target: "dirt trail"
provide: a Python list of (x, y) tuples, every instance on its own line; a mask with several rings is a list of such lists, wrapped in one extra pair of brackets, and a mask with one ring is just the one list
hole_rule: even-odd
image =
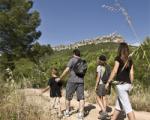
[[(27, 102), (30, 104), (34, 103), (35, 104), (38, 106), (42, 106), (43, 110), (42, 108), (43, 112), (44, 110), (43, 115), (46, 115), (47, 111), (49, 111), (50, 102), (49, 93), (47, 92), (42, 95), (43, 96), (38, 96), (38, 94), (39, 94), (41, 90), (37, 89), (24, 89)], [(94, 104), (93, 104), (86, 102), (85, 105), (85, 111), (86, 115), (84, 119), (85, 120), (99, 120), (97, 119), (98, 117), (98, 105)], [(78, 103), (74, 98), (71, 102), (72, 110), (72, 115), (70, 117), (61, 119), (61, 120), (72, 120), (77, 120), (77, 115)], [(136, 119), (139, 120), (150, 120), (150, 112), (139, 111), (135, 111)], [(53, 120), (60, 120), (60, 119), (57, 119), (57, 117), (56, 110), (52, 110), (51, 113), (52, 118), (53, 116)], [(65, 108), (65, 99), (63, 96), (61, 100), (62, 110), (66, 109)], [(120, 118), (117, 120), (128, 120), (127, 118), (123, 119), (124, 118)]]

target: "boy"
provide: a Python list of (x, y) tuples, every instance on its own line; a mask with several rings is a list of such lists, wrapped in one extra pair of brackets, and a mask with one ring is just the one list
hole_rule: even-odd
[(52, 68), (51, 73), (51, 77), (48, 82), (48, 86), (41, 92), (41, 95), (47, 91), (49, 88), (50, 90), (50, 96), (52, 99), (52, 103), (51, 104), (52, 106), (51, 107), (52, 109), (57, 107), (55, 106), (58, 105), (58, 117), (62, 117), (61, 109), (60, 100), (61, 96), (62, 98), (62, 83), (60, 81), (58, 82), (55, 81), (56, 78), (58, 78), (58, 72), (57, 68)]

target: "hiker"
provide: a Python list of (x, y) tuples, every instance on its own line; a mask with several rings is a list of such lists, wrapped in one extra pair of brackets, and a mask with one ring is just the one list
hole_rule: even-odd
[(116, 86), (117, 97), (115, 109), (113, 116), (111, 120), (116, 120), (121, 110), (123, 109), (127, 115), (129, 120), (135, 120), (135, 116), (130, 102), (128, 93), (131, 89), (132, 88), (131, 84), (133, 83), (134, 75), (133, 63), (131, 57), (129, 57), (129, 48), (127, 44), (128, 43), (122, 42), (124, 43), (120, 43), (120, 45), (118, 49), (118, 54), (116, 58), (115, 59), (115, 64), (113, 70), (105, 87), (107, 89), (110, 83), (114, 78), (116, 76), (117, 85)]
[(107, 90), (106, 92), (105, 85), (107, 82), (109, 78), (111, 71), (110, 67), (107, 63), (106, 60), (106, 56), (102, 55), (99, 57), (97, 69), (97, 73), (96, 82), (95, 89), (97, 96), (96, 98), (99, 106), (100, 108), (99, 116), (98, 119), (103, 119), (108, 117), (108, 114), (106, 110), (107, 103), (106, 102), (106, 95), (109, 94), (110, 94), (110, 86), (109, 88), (108, 92)]
[(70, 73), (69, 78), (67, 82), (66, 89), (66, 110), (64, 111), (64, 115), (65, 117), (69, 117), (70, 115), (70, 103), (72, 99), (75, 92), (76, 92), (77, 97), (77, 101), (79, 101), (79, 108), (78, 119), (82, 119), (81, 120), (84, 118), (84, 78), (87, 68), (87, 66), (86, 61), (81, 59), (80, 57), (80, 53), (79, 49), (75, 49), (73, 52), (73, 56), (69, 61), (66, 68), (58, 80), (58, 81), (62, 79), (67, 73)]
[(58, 117), (62, 117), (61, 109), (61, 105), (60, 100), (62, 96), (62, 82), (61, 81), (57, 82), (56, 83), (55, 79), (58, 78), (58, 72), (57, 68), (53, 67), (55, 68), (52, 68), (51, 72), (51, 76), (49, 80), (48, 81), (48, 86), (42, 91), (40, 95), (41, 95), (46, 92), (46, 91), (50, 89), (50, 96), (52, 101), (53, 102), (49, 104), (51, 104), (51, 109), (58, 108)]

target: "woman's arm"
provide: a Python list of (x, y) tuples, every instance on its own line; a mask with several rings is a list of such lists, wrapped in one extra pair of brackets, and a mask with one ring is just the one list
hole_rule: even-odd
[(130, 72), (130, 77), (131, 83), (133, 83), (134, 77), (134, 68), (132, 64)]
[(119, 66), (119, 62), (117, 61), (115, 61), (115, 64), (110, 76), (106, 85), (106, 88), (108, 88), (110, 82), (113, 80), (117, 73)]

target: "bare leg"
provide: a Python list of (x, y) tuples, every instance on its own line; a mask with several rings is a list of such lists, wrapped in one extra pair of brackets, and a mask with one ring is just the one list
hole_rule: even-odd
[(80, 100), (79, 103), (79, 112), (85, 113), (84, 112), (84, 104), (85, 104), (84, 100)]
[(112, 120), (116, 120), (120, 112), (121, 111), (119, 111), (115, 109), (115, 110), (111, 119)]
[(100, 106), (103, 112), (105, 112), (105, 109), (103, 105), (101, 97), (97, 96), (97, 99), (98, 103)]
[(56, 98), (56, 97), (52, 98), (51, 99), (51, 109), (55, 108)]
[(97, 95), (96, 100), (99, 106), (99, 111), (102, 111), (101, 105), (99, 104), (99, 100), (97, 99), (99, 99)]
[(136, 120), (134, 112), (133, 111), (127, 114), (129, 120)]
[(61, 115), (61, 102), (59, 97), (57, 98), (58, 100), (58, 114)]
[(66, 102), (66, 111), (69, 111), (70, 107), (70, 101), (68, 100), (66, 100), (65, 104)]
[(105, 112), (106, 110), (106, 97), (104, 96), (103, 95), (102, 100), (103, 105)]

